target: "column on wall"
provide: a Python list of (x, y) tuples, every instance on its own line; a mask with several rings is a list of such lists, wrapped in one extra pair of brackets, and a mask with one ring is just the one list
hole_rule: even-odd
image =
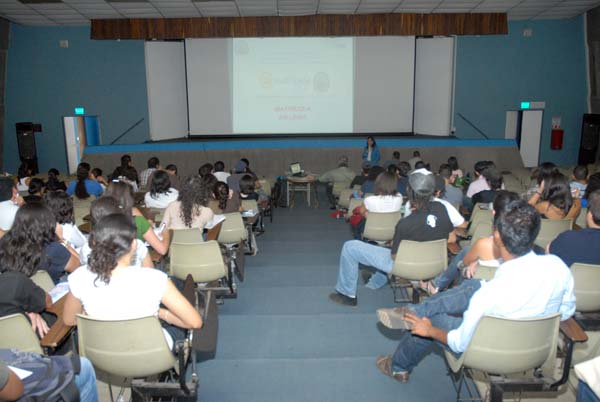
[(600, 113), (600, 6), (587, 12), (587, 42), (589, 58), (589, 69), (590, 95), (591, 113)]
[(3, 146), (5, 114), (5, 98), (6, 76), (6, 67), (9, 38), (10, 22), (7, 20), (0, 18), (0, 167), (3, 167)]

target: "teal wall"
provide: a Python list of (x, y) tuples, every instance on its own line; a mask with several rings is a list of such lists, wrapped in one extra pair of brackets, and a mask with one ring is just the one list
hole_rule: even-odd
[[(587, 110), (587, 85), (583, 17), (573, 19), (520, 22), (510, 22), (508, 36), (458, 37), (457, 48), (455, 105), (455, 118), (456, 136), (463, 138), (483, 138), (456, 114), (464, 115), (491, 138), (504, 138), (506, 110), (518, 110), (521, 100), (546, 101), (544, 112), (540, 161), (552, 161), (561, 165), (576, 164), (579, 146), (582, 116)], [(563, 150), (557, 151), (550, 150), (551, 116), (560, 116), (565, 133)], [(522, 32), (525, 27), (533, 29), (532, 37), (523, 37)]]
[[(61, 116), (72, 115), (74, 106), (84, 106), (87, 114), (99, 115), (103, 141), (106, 145), (139, 119), (146, 119), (119, 143), (138, 144), (148, 140), (148, 114), (143, 41), (94, 41), (89, 39), (89, 27), (61, 28), (23, 27), (12, 24), (7, 70), (5, 139), (4, 144), (4, 170), (15, 171), (19, 164), (14, 124), (20, 121), (40, 122), (45, 132), (37, 136), (41, 171), (54, 166), (64, 171), (66, 166)], [(455, 107), (455, 124), (459, 138), (478, 139), (482, 138), (456, 114), (463, 114), (492, 138), (504, 138), (505, 112), (517, 108), (521, 100), (546, 101), (541, 152), (541, 159), (563, 164), (576, 163), (580, 135), (581, 115), (586, 112), (586, 98), (587, 94), (583, 29), (583, 18), (576, 19), (510, 23), (508, 36), (459, 37), (457, 44), (457, 61)], [(565, 135), (565, 143), (562, 151), (551, 151), (549, 147), (551, 116), (561, 116)], [(525, 39), (521, 33), (524, 27), (533, 28), (533, 36)], [(69, 40), (69, 48), (61, 49), (58, 42), (63, 39)]]
[[(99, 116), (103, 143), (109, 143), (141, 118), (146, 119), (118, 143), (141, 143), (148, 139), (148, 117), (144, 49), (143, 41), (90, 41), (90, 27), (60, 28), (25, 27), (11, 24), (7, 66), (6, 109), (4, 148), (4, 169), (15, 172), (19, 163), (15, 129), (15, 122), (30, 121), (42, 124), (43, 133), (36, 135), (39, 163), (42, 172), (53, 166), (66, 172), (66, 157), (62, 121), (62, 116), (74, 115), (74, 106), (84, 106), (86, 114)], [(59, 40), (69, 40), (69, 48), (59, 48)]]

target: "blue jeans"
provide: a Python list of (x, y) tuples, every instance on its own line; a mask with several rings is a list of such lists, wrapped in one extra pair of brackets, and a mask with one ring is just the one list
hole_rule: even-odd
[(594, 392), (589, 386), (588, 384), (580, 380), (578, 386), (577, 401), (580, 402), (596, 402), (600, 401), (600, 397), (599, 399)]
[(435, 278), (432, 280), (432, 284), (440, 291), (444, 290), (450, 286), (457, 277), (462, 278), (458, 265), (463, 260), (465, 256), (472, 247), (469, 245), (462, 249), (451, 261), (446, 270), (441, 273)]
[[(428, 317), (431, 321), (433, 326), (444, 330), (448, 332), (459, 327), (462, 322), (462, 314), (467, 310), (470, 300), (473, 295), (481, 286), (480, 280), (471, 279), (467, 279), (459, 286), (437, 294), (425, 300), (421, 304), (409, 306), (418, 317)], [(413, 335), (410, 331), (405, 331), (402, 335), (398, 346), (393, 356), (392, 368), (394, 372), (409, 372), (429, 353), (431, 349), (437, 342), (430, 338), (425, 338)]]
[(80, 394), (80, 402), (98, 402), (98, 396), (96, 384), (96, 378), (94, 369), (91, 363), (88, 359), (84, 357), (80, 357), (81, 368), (79, 374), (75, 376), (75, 382)]
[(390, 249), (370, 244), (357, 240), (350, 240), (344, 244), (340, 258), (340, 263), (337, 283), (335, 288), (337, 292), (355, 299), (356, 295), (359, 269), (359, 264), (370, 266), (385, 273), (377, 272), (375, 276), (380, 273), (387, 281), (385, 274), (391, 272), (394, 263), (391, 257)]

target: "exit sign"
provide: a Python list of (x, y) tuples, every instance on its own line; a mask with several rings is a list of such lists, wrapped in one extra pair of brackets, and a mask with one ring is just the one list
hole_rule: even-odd
[(75, 109), (74, 110), (76, 115), (84, 115), (85, 113), (85, 109), (82, 107), (75, 107)]
[(521, 102), (520, 107), (522, 109), (529, 109), (530, 107), (530, 102), (526, 101), (528, 102)]

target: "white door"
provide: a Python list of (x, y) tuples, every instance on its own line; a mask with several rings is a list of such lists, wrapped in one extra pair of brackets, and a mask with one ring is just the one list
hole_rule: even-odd
[(525, 167), (535, 167), (539, 165), (540, 143), (541, 137), (543, 110), (524, 110), (522, 116), (521, 128), (520, 149), (521, 156)]

